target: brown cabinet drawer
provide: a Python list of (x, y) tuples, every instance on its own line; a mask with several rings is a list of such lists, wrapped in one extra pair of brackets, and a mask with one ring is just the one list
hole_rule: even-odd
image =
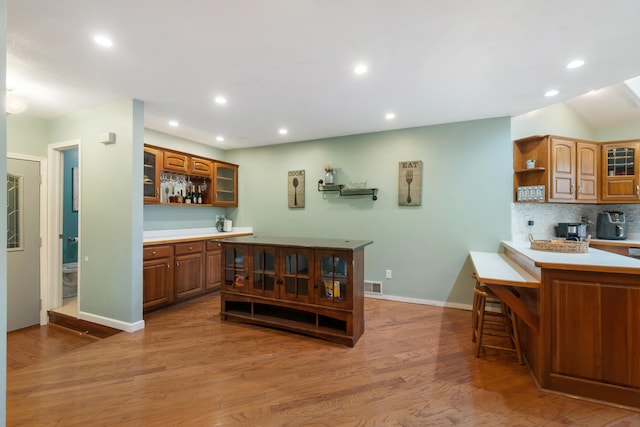
[(180, 172), (186, 173), (188, 170), (188, 156), (181, 154), (168, 151), (164, 152), (163, 162), (164, 170)]
[(215, 241), (207, 241), (206, 244), (206, 250), (208, 251), (217, 250), (221, 249), (221, 243), (218, 243), (220, 242), (213, 240)]
[(200, 241), (201, 242), (194, 242), (175, 244), (175, 255), (182, 255), (194, 253), (202, 253), (204, 246), (204, 242)]
[(171, 255), (171, 246), (167, 245), (157, 246), (144, 247), (143, 252), (143, 259), (146, 260), (161, 258), (170, 257)]
[(189, 172), (194, 175), (198, 175), (208, 177), (210, 177), (212, 173), (212, 165), (210, 160), (203, 159), (195, 157), (191, 157), (189, 164)]

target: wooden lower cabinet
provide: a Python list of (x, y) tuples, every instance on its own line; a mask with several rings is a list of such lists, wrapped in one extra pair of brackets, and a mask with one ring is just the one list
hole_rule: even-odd
[(222, 270), (221, 319), (275, 327), (353, 346), (364, 332), (364, 246), (372, 242), (317, 239), (308, 241), (292, 238), (226, 238), (222, 243)]
[(205, 289), (209, 291), (220, 290), (222, 278), (221, 271), (221, 244), (216, 241), (206, 241), (205, 266)]
[(156, 246), (145, 247), (143, 251), (143, 311), (147, 311), (170, 304), (174, 299), (174, 292), (173, 285), (174, 281), (173, 268), (173, 245), (162, 245)]
[(175, 283), (176, 298), (188, 297), (202, 293), (204, 286), (204, 255), (203, 250), (204, 246), (203, 242), (190, 242), (190, 243), (175, 244)]
[(559, 270), (542, 268), (542, 281), (538, 302), (540, 317), (540, 333), (535, 332), (524, 323), (519, 323), (524, 354), (541, 388), (554, 391), (640, 409), (640, 283), (636, 274)]
[(143, 311), (145, 312), (164, 307), (207, 293), (219, 290), (221, 283), (220, 254), (220, 244), (214, 240), (202, 240), (171, 244), (149, 245), (144, 247), (143, 272)]

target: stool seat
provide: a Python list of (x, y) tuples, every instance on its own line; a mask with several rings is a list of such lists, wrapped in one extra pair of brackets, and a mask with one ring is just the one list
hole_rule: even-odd
[(474, 274), (473, 276), (476, 280), (472, 310), (472, 342), (475, 342), (475, 356), (480, 357), (481, 348), (488, 348), (515, 353), (520, 364), (524, 363), (521, 349), (517, 323), (517, 315), (487, 287), (483, 285)]

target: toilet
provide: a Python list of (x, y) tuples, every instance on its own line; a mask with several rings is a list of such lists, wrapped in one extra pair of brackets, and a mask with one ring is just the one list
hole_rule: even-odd
[(76, 261), (72, 263), (66, 263), (62, 265), (62, 270), (63, 298), (73, 297), (77, 295), (77, 275), (78, 265)]

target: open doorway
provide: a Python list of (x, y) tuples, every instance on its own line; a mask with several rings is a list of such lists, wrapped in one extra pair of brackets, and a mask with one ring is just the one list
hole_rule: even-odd
[(74, 140), (50, 145), (48, 154), (49, 160), (49, 176), (50, 188), (48, 200), (49, 212), (49, 257), (50, 275), (48, 309), (69, 316), (77, 318), (79, 310), (80, 290), (80, 264), (78, 259), (81, 244), (80, 233), (80, 177), (81, 173), (80, 160), (80, 140)]

